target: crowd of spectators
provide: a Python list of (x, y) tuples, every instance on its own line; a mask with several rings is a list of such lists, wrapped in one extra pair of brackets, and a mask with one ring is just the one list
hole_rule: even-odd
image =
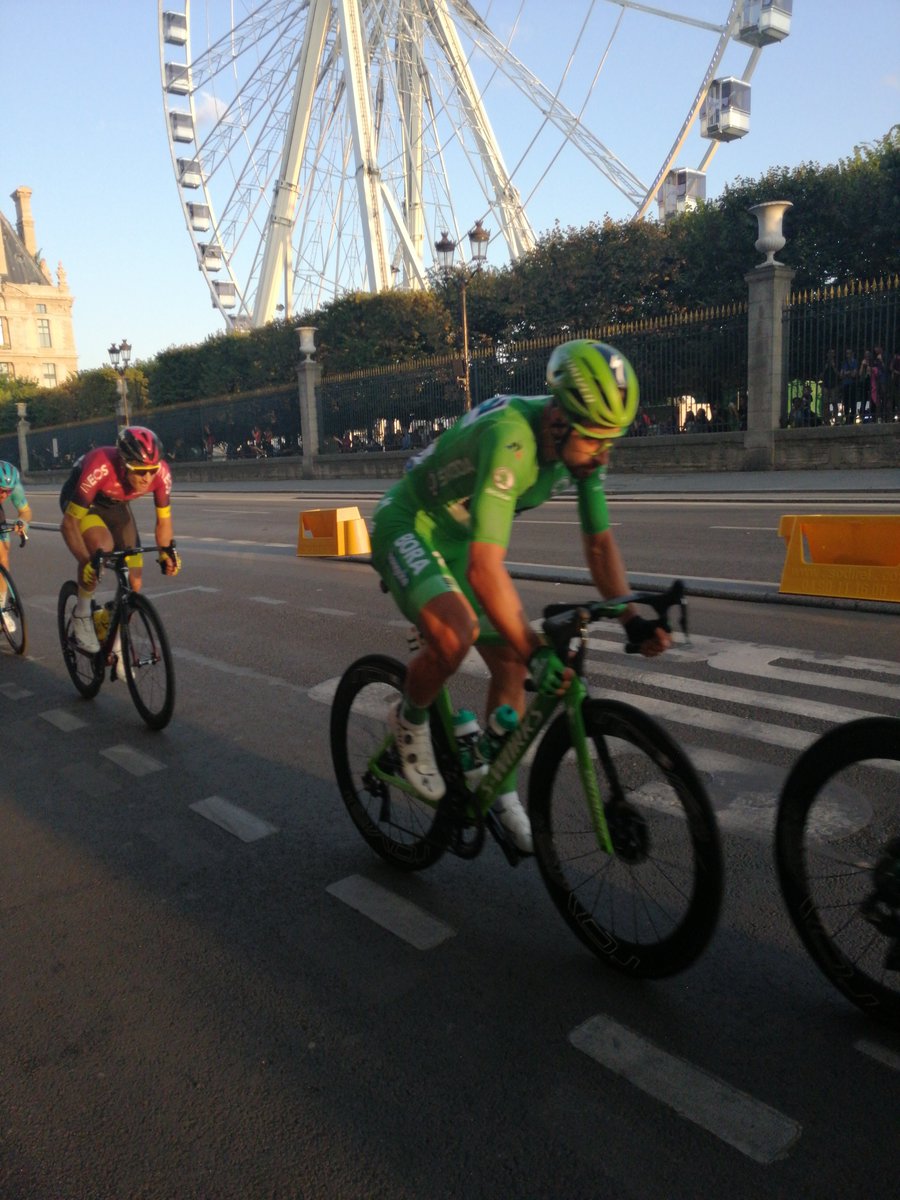
[[(888, 356), (880, 345), (862, 350), (860, 356), (851, 348), (846, 348), (839, 363), (835, 349), (828, 350), (821, 377), (821, 402), (817, 411), (811, 395), (809, 405), (800, 407), (793, 420), (789, 415), (788, 424), (823, 424), (832, 425), (900, 421), (900, 349)], [(807, 406), (812, 414), (807, 418)]]

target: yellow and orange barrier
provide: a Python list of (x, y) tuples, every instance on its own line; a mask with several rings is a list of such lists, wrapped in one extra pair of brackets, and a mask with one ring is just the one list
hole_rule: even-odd
[(900, 598), (900, 515), (784, 515), (780, 517), (779, 534), (786, 542), (786, 556), (779, 591), (789, 593), (898, 602)]
[(371, 546), (368, 531), (365, 523), (356, 506), (334, 509), (320, 509), (308, 510), (300, 514), (297, 550), (297, 556), (342, 556), (371, 554)]

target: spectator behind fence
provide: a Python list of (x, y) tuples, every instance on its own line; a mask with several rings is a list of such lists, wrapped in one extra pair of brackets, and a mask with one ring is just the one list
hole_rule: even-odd
[(847, 348), (839, 372), (841, 387), (843, 414), (844, 424), (853, 424), (856, 419), (856, 409), (858, 362), (852, 350)]
[(836, 362), (836, 353), (834, 349), (830, 349), (827, 353), (826, 361), (822, 373), (822, 417), (825, 422), (832, 425), (837, 423), (839, 418), (840, 378)]
[(900, 351), (895, 351), (890, 361), (889, 374), (887, 409), (885, 420), (900, 420)]

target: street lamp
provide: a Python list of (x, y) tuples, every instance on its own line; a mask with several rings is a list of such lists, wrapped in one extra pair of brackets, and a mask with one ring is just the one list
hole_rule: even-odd
[(119, 403), (117, 407), (117, 417), (120, 429), (130, 423), (126, 375), (126, 371), (130, 363), (132, 347), (124, 338), (119, 346), (114, 343), (109, 347), (108, 352), (112, 366), (119, 376), (118, 388), (119, 396)]
[[(470, 264), (464, 264), (458, 276), (460, 291), (464, 368), (463, 382), (465, 410), (469, 411), (471, 407), (470, 372), (467, 311), (467, 286), (470, 279), (479, 271), (486, 260), (488, 244), (490, 240), (490, 232), (483, 228), (481, 220), (477, 220), (468, 234), (471, 253)], [(441, 239), (435, 243), (439, 266), (444, 275), (448, 277), (453, 268), (453, 260), (457, 245), (449, 236), (447, 231), (443, 231)]]

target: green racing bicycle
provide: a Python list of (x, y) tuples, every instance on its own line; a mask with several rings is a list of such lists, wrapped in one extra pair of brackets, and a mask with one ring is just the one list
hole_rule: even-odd
[(528, 785), (528, 807), (537, 862), (544, 883), (570, 929), (608, 966), (636, 977), (659, 978), (686, 968), (701, 954), (713, 935), (722, 900), (723, 866), (717, 823), (702, 782), (684, 751), (656, 721), (632, 704), (590, 696), (585, 676), (586, 632), (590, 623), (619, 615), (626, 604), (648, 605), (667, 631), (669, 609), (679, 609), (681, 630), (687, 634), (687, 611), (683, 585), (677, 580), (664, 594), (643, 592), (612, 600), (552, 605), (544, 610), (543, 633), (559, 658), (576, 672), (563, 696), (536, 690), (516, 730), (509, 735), (475, 791), (469, 790), (453, 731), (453, 704), (446, 686), (432, 706), (430, 717), (435, 755), (448, 790), (438, 804), (421, 798), (402, 776), (398, 753), (386, 723), (388, 710), (402, 692), (406, 668), (396, 658), (373, 654), (354, 661), (340, 680), (332, 703), (330, 734), (333, 762), (343, 801), (362, 836), (378, 854), (404, 871), (428, 868), (448, 851), (466, 860), (480, 854), (489, 833), (513, 865), (522, 857), (492, 809), (502, 780), (536, 744)]

